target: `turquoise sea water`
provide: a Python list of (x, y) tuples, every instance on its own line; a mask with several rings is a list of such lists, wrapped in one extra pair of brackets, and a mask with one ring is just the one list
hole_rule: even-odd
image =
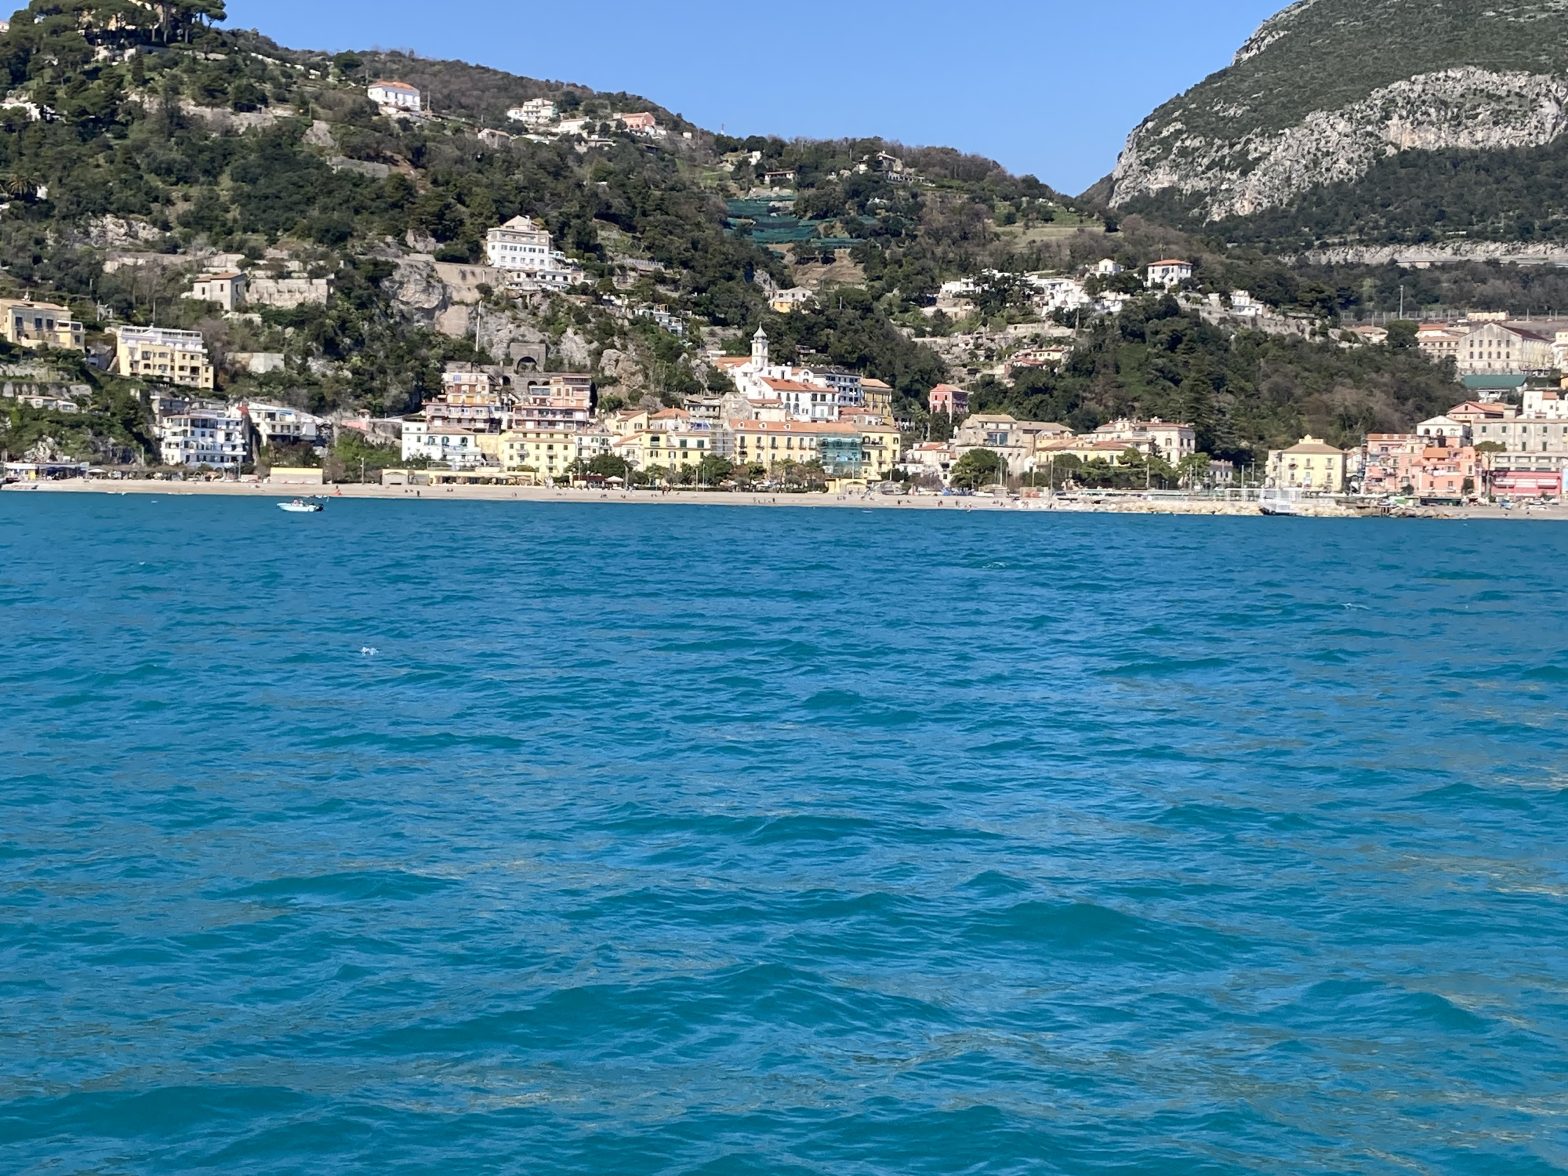
[(1568, 530), (1547, 524), (1420, 524), (447, 503), (333, 503), (323, 516), (287, 516), (261, 501), (37, 496), (0, 495), (0, 1170), (32, 1173), (303, 1172), (901, 1176), (924, 1173), (1540, 1173), (1568, 1171), (1568, 632), (1560, 618)]

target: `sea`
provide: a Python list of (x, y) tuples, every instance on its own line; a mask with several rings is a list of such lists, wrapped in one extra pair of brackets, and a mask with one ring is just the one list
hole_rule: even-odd
[(1568, 627), (1563, 620), (1568, 529), (1545, 522), (1351, 521), (439, 501), (333, 501), (322, 515), (286, 515), (265, 499), (6, 493), (0, 501), (0, 1163), (4, 1173), (517, 1173), (532, 1176), (916, 1176), (920, 1174), (1539, 1174), (1568, 1172)]

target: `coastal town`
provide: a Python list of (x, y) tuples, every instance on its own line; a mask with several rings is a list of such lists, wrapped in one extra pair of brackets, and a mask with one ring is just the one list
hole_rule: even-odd
[[(263, 314), (326, 306), (337, 277), (284, 249), (262, 260), (212, 251), (201, 256), (179, 300), (206, 308), (225, 329), (223, 347), (201, 330), (120, 321), (94, 336), (66, 303), (33, 296), (0, 300), (0, 334), (14, 355), (1, 371), (0, 392), (15, 403), (63, 415), (80, 412), (86, 389), (54, 355), (132, 382), (151, 422), (156, 448), (108, 465), (48, 450), (5, 455), (3, 481), (36, 484), (70, 478), (223, 481), (305, 488), (338, 483), (400, 487), (650, 488), (835, 494), (1044, 496), (1161, 494), (1245, 502), (1268, 490), (1328, 510), (1373, 504), (1443, 506), (1497, 499), (1562, 501), (1568, 459), (1568, 321), (1516, 320), (1505, 312), (1480, 310), (1442, 322), (1346, 325), (1277, 310), (1243, 289), (1213, 289), (1192, 260), (1160, 256), (1133, 266), (1109, 257), (1065, 272), (987, 272), (943, 282), (923, 316), (933, 322), (981, 322), (977, 330), (909, 334), (943, 358), (955, 382), (895, 390), (889, 373), (779, 355), (766, 327), (722, 337), (705, 331), (698, 361), (710, 374), (703, 389), (675, 395), (608, 395), (581, 360), (552, 364), (549, 344), (509, 349), (503, 361), (447, 361), (438, 389), (410, 396), (418, 408), (399, 415), (309, 411), (288, 399), (226, 394), (233, 377), (287, 375), (286, 353), (232, 347), (227, 325), (262, 327)], [(1084, 428), (976, 408), (975, 383), (1059, 370), (1072, 359), (1086, 324), (1161, 298), (1225, 330), (1330, 339), (1343, 349), (1408, 347), (1455, 372), (1455, 405), (1407, 432), (1373, 432), (1343, 449), (1310, 434), (1245, 464), (1204, 453), (1194, 422), (1127, 416)], [(542, 219), (522, 213), (493, 223), (482, 241), (483, 264), (451, 267), (469, 287), (514, 308), (589, 307), (686, 343), (698, 324), (669, 301), (637, 302), (620, 287), (594, 286), (581, 260), (555, 240)], [(587, 151), (630, 137), (657, 144), (671, 134), (652, 113), (625, 110), (571, 118), (552, 100), (537, 97), (507, 111), (510, 129), (480, 128), (481, 143), (568, 141)], [(430, 120), (429, 96), (403, 80), (377, 78), (364, 93), (388, 120)], [(784, 322), (817, 306), (820, 288), (771, 286), (767, 309)], [(905, 162), (884, 152), (850, 169), (886, 182), (917, 183)], [(788, 191), (797, 176), (788, 169), (758, 175), (768, 192)], [(979, 307), (1010, 307), (1008, 326), (987, 328)], [(165, 265), (168, 259), (125, 253), (108, 266)], [(725, 162), (730, 169), (763, 167), (755, 152)], [(483, 304), (460, 320), (480, 339)], [(327, 460), (352, 438), (358, 463)]]

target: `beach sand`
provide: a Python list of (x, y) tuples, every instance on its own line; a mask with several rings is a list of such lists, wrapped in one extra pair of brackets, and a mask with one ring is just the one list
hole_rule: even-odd
[[(1096, 513), (1256, 517), (1256, 503), (1131, 497), (1092, 501), (1087, 498), (1046, 497), (1003, 500), (983, 496), (957, 497), (878, 495), (788, 494), (685, 490), (672, 491), (567, 489), (497, 486), (415, 487), (367, 485), (312, 487), (246, 482), (188, 482), (145, 480), (69, 479), (34, 483), (11, 483), (2, 489), (8, 495), (42, 493), (153, 494), (167, 496), (223, 496), (286, 500), (314, 496), (329, 500), (463, 501), (759, 507), (810, 509), (879, 509), (957, 512)], [(1496, 506), (1435, 509), (1420, 517), (1442, 519), (1519, 519), (1568, 521), (1568, 505), (1504, 511)], [(1344, 518), (1369, 517), (1340, 507), (1327, 506), (1313, 512), (1318, 517)]]

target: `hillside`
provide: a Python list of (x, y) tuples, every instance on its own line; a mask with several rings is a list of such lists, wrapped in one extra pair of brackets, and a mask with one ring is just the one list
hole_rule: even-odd
[[(1399, 283), (1380, 271), (1344, 288), (1328, 276), (1306, 280), (1259, 252), (1232, 255), (1134, 214), (1114, 228), (1036, 179), (949, 148), (909, 147), (882, 139), (810, 141), (712, 135), (651, 100), (405, 54), (323, 53), (285, 48), (254, 32), (226, 30), (219, 0), (35, 0), (0, 38), (6, 97), (0, 107), (0, 296), (60, 302), (84, 329), (87, 358), (0, 346), (0, 364), (17, 366), (0, 417), (0, 453), (55, 449), (98, 461), (144, 461), (158, 449), (147, 409), (159, 377), (111, 371), (116, 330), (150, 324), (200, 333), (219, 400), (280, 404), (336, 418), (409, 414), (436, 393), (449, 362), (540, 366), (592, 376), (599, 412), (627, 403), (682, 405), (734, 387), (718, 356), (743, 352), (760, 324), (785, 362), (846, 368), (894, 388), (893, 413), (916, 433), (925, 427), (924, 395), (951, 374), (952, 339), (963, 334), (996, 373), (1021, 345), (1011, 330), (1074, 332), (1083, 355), (1063, 368), (985, 384), (982, 403), (1048, 404), (1087, 428), (1121, 413), (1192, 415), (1215, 455), (1243, 460), (1306, 429), (1347, 437), (1360, 421), (1403, 426), (1443, 398), (1447, 375), (1419, 358), (1342, 352), (1328, 327), (1338, 312), (1382, 304)], [(1195, 297), (1250, 288), (1270, 306), (1314, 319), (1313, 342), (1251, 345), (1269, 378), (1228, 367), (1229, 330), (1187, 331)], [(1128, 271), (1108, 282), (1133, 308), (1123, 325), (1031, 306), (1021, 275), (1059, 275), (1070, 286), (1106, 257)], [(487, 234), (514, 217), (533, 218), (560, 257), (560, 284), (520, 291), (486, 261)], [(1182, 309), (1145, 290), (1137, 267), (1172, 254), (1194, 257), (1199, 271)], [(418, 87), (422, 108), (402, 111), (371, 102), (369, 84), (386, 78)], [(195, 284), (233, 270), (243, 276), (251, 300), (236, 308)], [(955, 318), (938, 304), (957, 278), (985, 293)], [(551, 108), (548, 128), (523, 121), (530, 102)]]
[(1091, 193), (1114, 209), (1143, 212), (1180, 224), (1205, 227), (1226, 239), (1306, 248), (1321, 243), (1568, 239), (1568, 191), (1560, 181), (1568, 168), (1568, 6), (1548, 0), (1301, 0), (1265, 23), (1239, 51), (1232, 65), (1159, 109), (1133, 132), (1113, 174)]
[[(845, 327), (885, 340), (876, 362), (911, 397), (940, 365), (916, 355), (890, 321), (923, 305), (945, 277), (979, 270), (1020, 253), (1010, 229), (1072, 216), (1070, 204), (1047, 187), (956, 151), (907, 149), (880, 140), (828, 143), (714, 137), (648, 100), (407, 55), (286, 50), (254, 32), (222, 30), (222, 3), (190, 0), (149, 7), (126, 0), (34, 0), (0, 40), (9, 97), (0, 112), (0, 174), (13, 199), (0, 221), (0, 254), (16, 287), (69, 300), (91, 329), (157, 315), (162, 326), (201, 327), (222, 350), (286, 354), (286, 378), (227, 374), (231, 394), (258, 391), (320, 409), (407, 410), (430, 390), (444, 360), (548, 345), (553, 363), (595, 373), (607, 387), (668, 398), (699, 390), (712, 378), (701, 349), (745, 336), (763, 318), (770, 291), (796, 284), (795, 262), (853, 276), (875, 296)], [(509, 301), (459, 269), (483, 262), (485, 233), (516, 215), (535, 217), (587, 277), (580, 297)], [(222, 321), (180, 294), (213, 258), (334, 283), (327, 304)], [(366, 84), (382, 76), (411, 82), (429, 96), (421, 117), (389, 117), (366, 98)], [(506, 112), (534, 98), (547, 98), (584, 128), (576, 135), (531, 135)], [(758, 195), (798, 214), (757, 224), (734, 215), (735, 202)], [(658, 332), (626, 319), (628, 307), (670, 313), (685, 331)], [(659, 137), (629, 134), (617, 117), (630, 110), (654, 116)], [(792, 225), (788, 245), (767, 249), (772, 223)], [(766, 174), (791, 173), (788, 193), (766, 187)]]

